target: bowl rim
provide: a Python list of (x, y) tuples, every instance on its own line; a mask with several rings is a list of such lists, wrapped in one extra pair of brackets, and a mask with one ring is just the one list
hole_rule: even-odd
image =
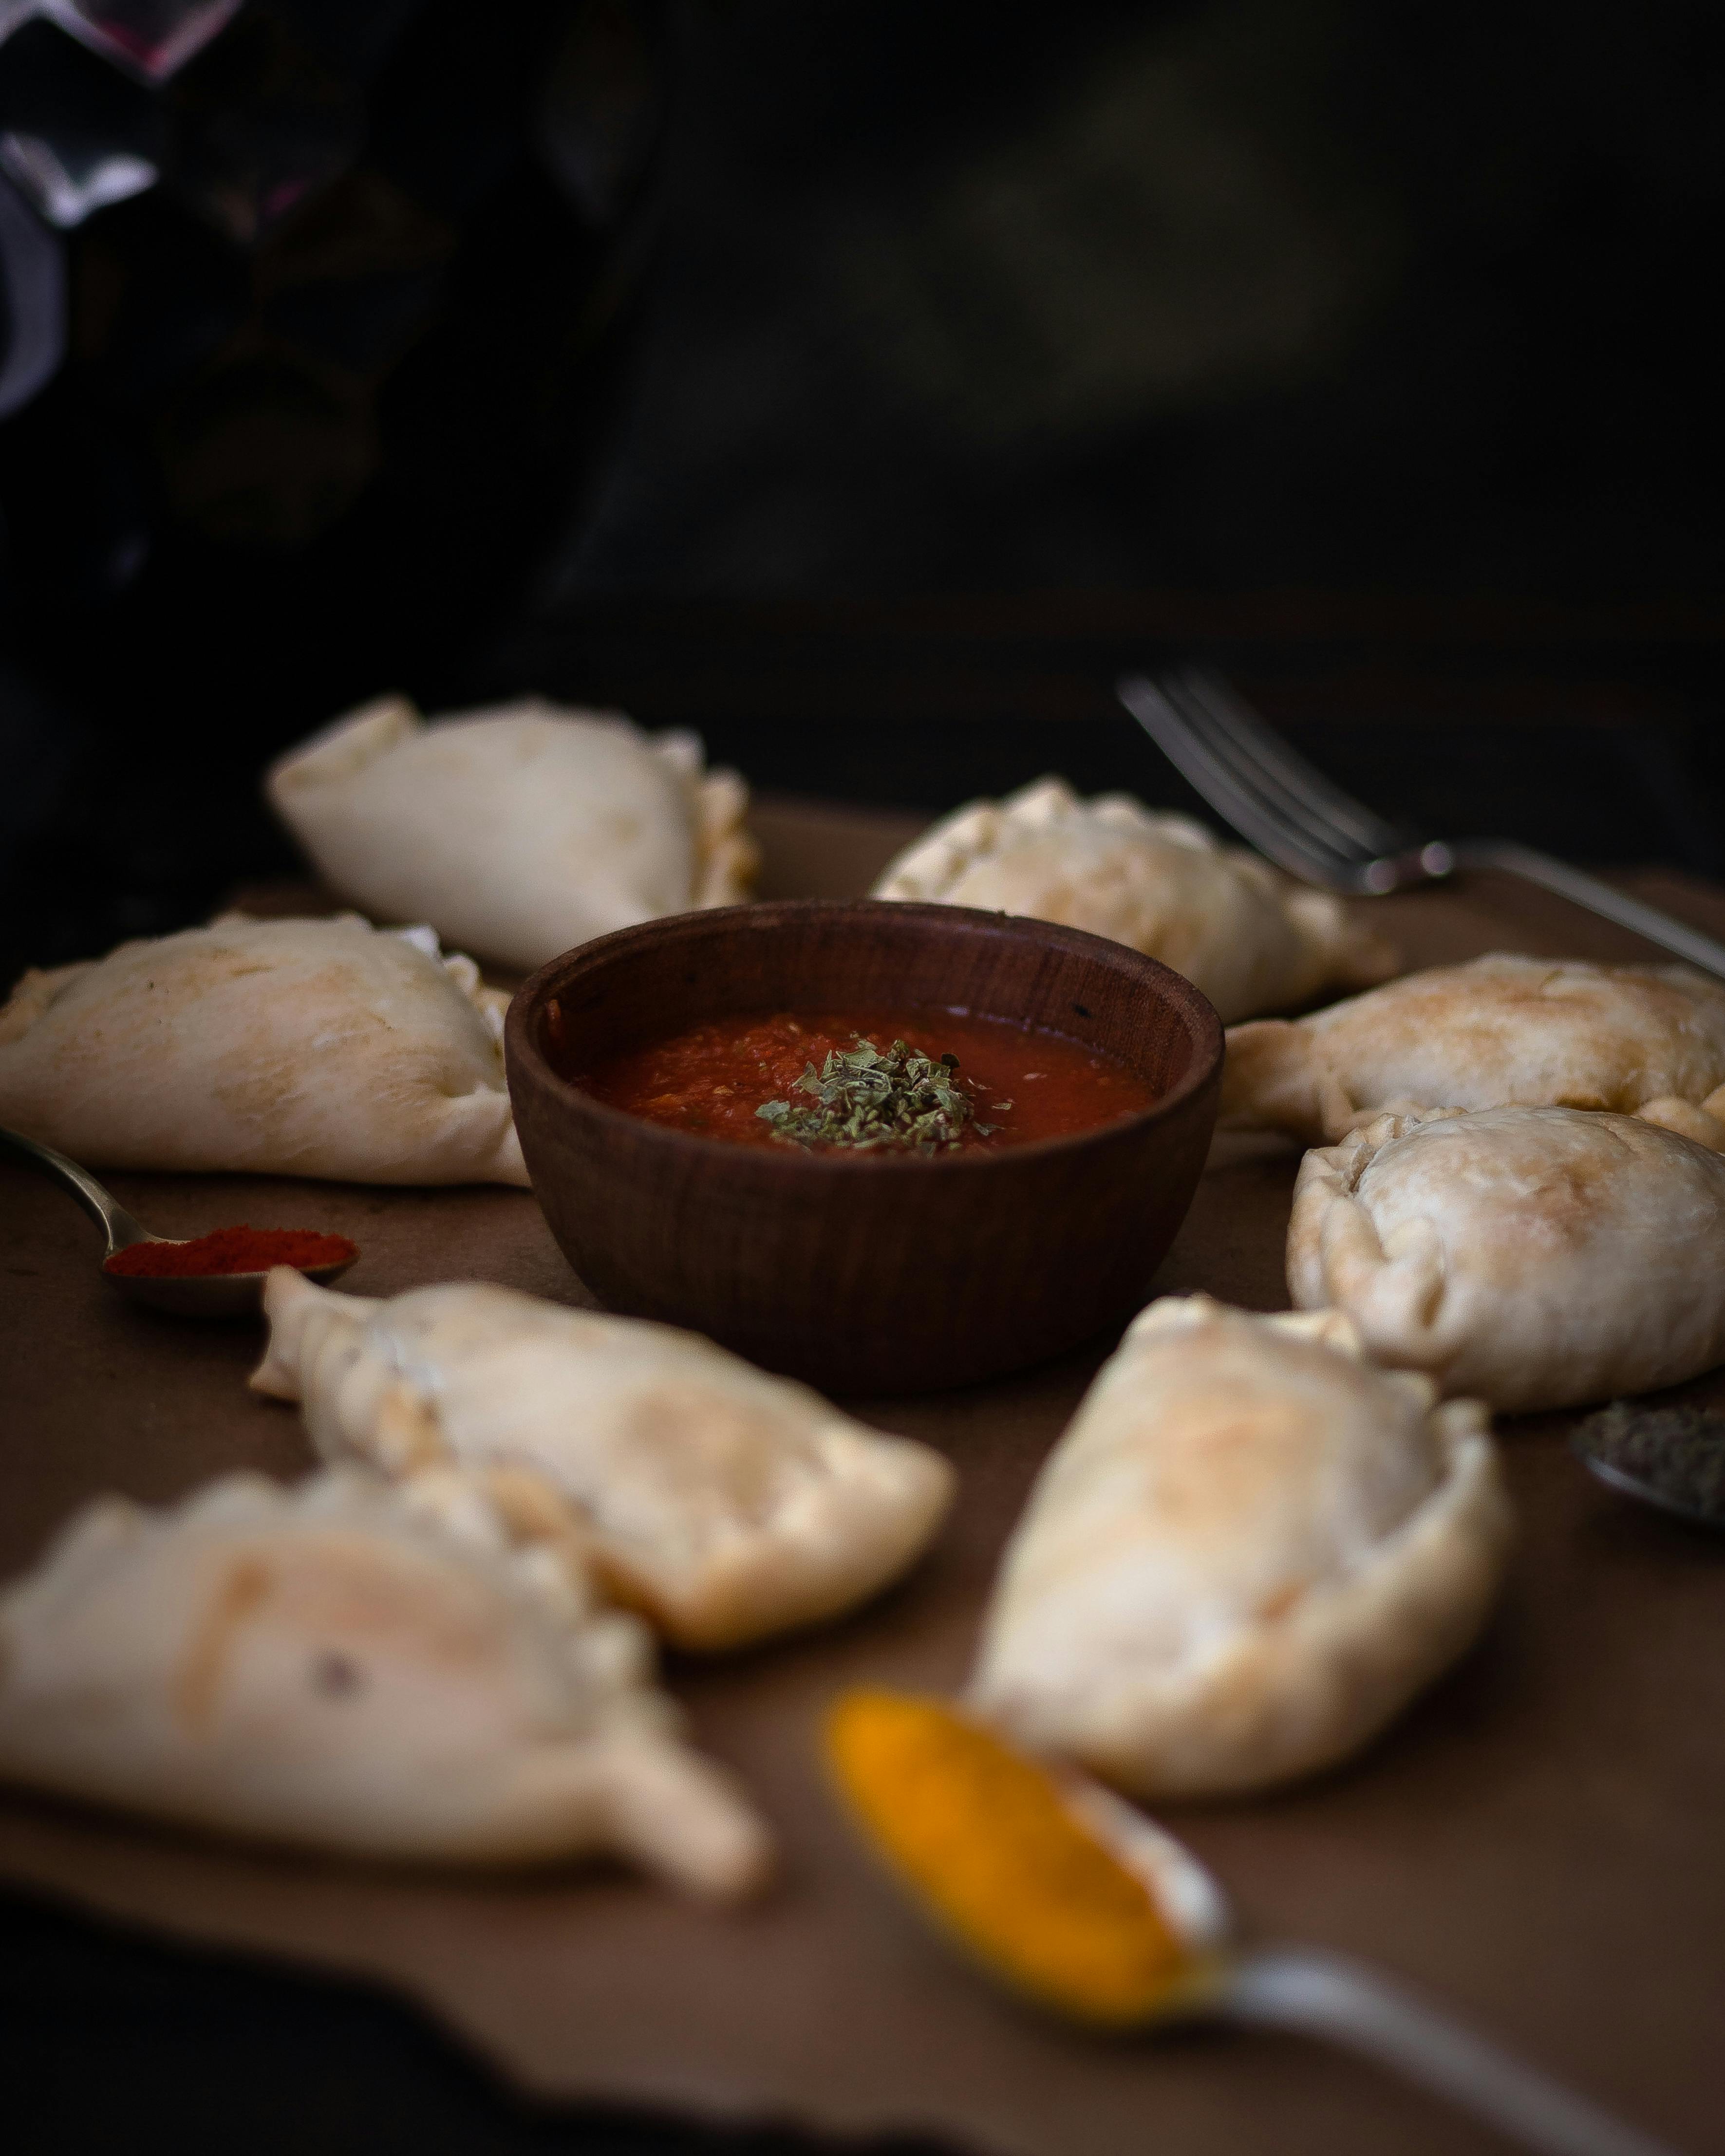
[[(769, 1175), (933, 1173), (968, 1174), (1042, 1161), (1137, 1133), (1173, 1115), (1219, 1075), (1225, 1051), (1224, 1029), (1215, 1009), (1196, 985), (1165, 963), (1113, 939), (1031, 916), (936, 903), (865, 898), (791, 898), (687, 910), (627, 927), (562, 952), (536, 969), (516, 989), (505, 1017), (506, 1065), (531, 1065), (535, 1079), (607, 1130), (690, 1152), (691, 1160), (718, 1157)], [(603, 953), (608, 946), (644, 940), (674, 926), (696, 922), (768, 932), (778, 923), (821, 913), (865, 917), (886, 913), (935, 930), (952, 922), (986, 923), (993, 932), (1013, 932), (1140, 973), (1141, 979), (1178, 1009), (1194, 1045), (1192, 1062), (1183, 1076), (1148, 1106), (1089, 1128), (993, 1150), (978, 1148), (934, 1154), (757, 1147), (670, 1127), (603, 1102), (557, 1071), (538, 1048), (532, 1020), (552, 993), (551, 977), (573, 960)]]

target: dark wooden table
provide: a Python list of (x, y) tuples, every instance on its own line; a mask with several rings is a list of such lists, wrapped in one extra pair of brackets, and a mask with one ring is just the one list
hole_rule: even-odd
[[(1572, 857), (1612, 865), (1651, 860), (1725, 877), (1725, 608), (1685, 601), (1554, 605), (1515, 598), (1301, 592), (1032, 593), (878, 603), (592, 605), (521, 628), (465, 686), (471, 698), (533, 688), (704, 731), (715, 753), (770, 788), (927, 813), (1059, 769), (1086, 790), (1126, 785), (1163, 804), (1193, 806), (1180, 782), (1113, 706), (1108, 685), (1118, 669), (1199, 653), (1233, 668), (1308, 751), (1371, 799), (1438, 827), (1486, 823)], [(594, 2110), (547, 2112), (526, 2102), (411, 2007), (378, 1987), (305, 1974), (80, 1917), (66, 1898), (0, 1898), (0, 2115), (25, 2156), (124, 2145), (146, 2125), (194, 2148), (236, 2139), (266, 2152), (577, 2150), (597, 2156), (807, 2150), (809, 2141)], [(68, 814), (18, 862), (0, 896), (0, 975), (202, 917), (234, 881), (291, 870), (291, 853), (258, 805), (254, 772), (279, 743), (228, 726), (219, 738), (177, 741), (171, 711), (143, 725), (121, 714), (88, 757)], [(15, 1406), (0, 1410), (10, 1516), (26, 1542), (46, 1522), (23, 1502)], [(18, 1327), (16, 1276), (0, 1275), (0, 1325), (12, 1315), (10, 1358), (38, 1352)], [(808, 865), (788, 862), (787, 884), (803, 885)], [(1543, 926), (1562, 948), (1560, 908)]]
[[(1158, 2139), (1192, 2156), (1382, 2148), (1483, 2156), (1488, 2137), (1404, 2089), (1292, 2040), (1188, 2037), (1159, 2046), (1099, 2046), (1004, 2006), (919, 1934), (854, 1851), (818, 1785), (809, 1732), (833, 1684), (859, 1675), (938, 1686), (961, 1676), (995, 1553), (1038, 1460), (1095, 1367), (1091, 1353), (1006, 1388), (875, 1409), (879, 1419), (946, 1445), (961, 1469), (964, 1500), (933, 1558), (886, 1601), (829, 1632), (675, 1679), (704, 1740), (747, 1774), (787, 1838), (787, 1888), (732, 1931), (628, 1883), (581, 1879), (493, 1892), (234, 1855), (24, 1800), (0, 1810), (0, 1868), (49, 1898), (14, 1919), (31, 2052), (13, 2067), (35, 2148), (62, 2148), (68, 2120), (108, 2143), (139, 2108), (196, 2134), (223, 2107), (265, 2146), (354, 2148), (379, 2131), (418, 2147), (707, 2149), (744, 2119), (758, 2156), (794, 2121), (803, 2148), (829, 2134), (913, 2137), (1017, 2156), (1097, 2156)], [(1423, 1982), (1483, 2025), (1698, 2153), (1720, 2146), (1725, 2094), (1710, 2035), (1725, 1979), (1725, 1878), (1716, 1826), (1725, 1802), (1725, 1694), (1717, 1643), (1725, 1615), (1725, 1554), (1716, 1542), (1617, 1505), (1580, 1476), (1551, 1417), (1512, 1426), (1505, 1446), (1524, 1536), (1505, 1603), (1482, 1648), (1358, 1763), (1283, 1797), (1183, 1815), (1178, 1825), (1237, 1896), (1254, 1928), (1352, 1948)], [(85, 1224), (52, 1191), (7, 1174), (0, 1199), (18, 1232), (8, 1306), (9, 1506), (0, 1564), (12, 1569), (79, 1496), (109, 1485), (157, 1501), (235, 1461), (293, 1474), (305, 1459), (295, 1419), (244, 1394), (251, 1340), (164, 1327), (110, 1301), (91, 1271)], [(457, 1270), (578, 1296), (523, 1194), (326, 1190), (319, 1211), (367, 1245), (367, 1286), (380, 1292)], [(1163, 1282), (1275, 1308), (1291, 1156), (1244, 1158), (1209, 1177)], [(1499, 945), (1618, 956), (1630, 942), (1551, 901), (1486, 882), (1385, 907), (1416, 963)], [(774, 888), (855, 886), (903, 827), (807, 809), (767, 816)], [(237, 1948), (329, 1969), (346, 1989), (95, 1936), (51, 1911), (69, 1905), (231, 1954)], [(122, 1193), (169, 1228), (193, 1222), (213, 1187), (193, 1178), (124, 1178)], [(510, 2097), (378, 1994), (379, 1984), (420, 2002), (501, 2071)], [(1725, 898), (1666, 879), (1658, 893), (1717, 931)], [(225, 1197), (283, 1202), (285, 1192), (228, 1185)], [(526, 2098), (583, 2107), (557, 2119)]]

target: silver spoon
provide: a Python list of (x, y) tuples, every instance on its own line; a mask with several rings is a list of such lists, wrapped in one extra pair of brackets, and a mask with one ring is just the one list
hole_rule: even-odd
[(1230, 1910), (1220, 1886), (1189, 1848), (1101, 1785), (1073, 1773), (1061, 1778), (1072, 1810), (1126, 1868), (1140, 1876), (1198, 1964), (1199, 1974), (1171, 2014), (1291, 2030), (1332, 2041), (1427, 2088), (1543, 2156), (1675, 2156), (1671, 2148), (1497, 2048), (1373, 1967), (1326, 1949), (1295, 1946), (1242, 1949), (1233, 1943)]
[(1710, 1483), (1694, 1474), (1692, 1457), (1686, 1462), (1682, 1449), (1700, 1441), (1711, 1449), (1725, 1449), (1725, 1416), (1687, 1407), (1635, 1409), (1624, 1402), (1590, 1415), (1571, 1435), (1570, 1450), (1597, 1480), (1612, 1491), (1693, 1523), (1725, 1532), (1725, 1471), (1713, 1467)]
[[(255, 1313), (260, 1307), (264, 1270), (191, 1276), (146, 1276), (111, 1272), (104, 1268), (103, 1279), (136, 1301), (184, 1316), (217, 1317)], [(62, 1185), (106, 1234), (105, 1258), (139, 1243), (183, 1243), (195, 1239), (169, 1239), (153, 1235), (119, 1204), (110, 1194), (85, 1170), (68, 1158), (15, 1132), (0, 1127), (0, 1154), (17, 1159)], [(304, 1269), (307, 1279), (326, 1286), (347, 1270), (353, 1260)]]
[[(843, 1697), (829, 1712), (827, 1758), (840, 1792), (875, 1854), (947, 1936), (965, 1943), (992, 1974), (1077, 2020), (1122, 2033), (1194, 2018), (1293, 2030), (1331, 2041), (1411, 2079), (1543, 2156), (1674, 2156), (1669, 2147), (1508, 2055), (1371, 1966), (1320, 1948), (1245, 1948), (1236, 1943), (1230, 1908), (1219, 1883), (1188, 1847), (1113, 1793), (1078, 1771), (1014, 1753), (1003, 1739), (943, 1702), (864, 1691)], [(938, 1754), (916, 1732), (904, 1743), (905, 1710), (927, 1727), (944, 1717), (973, 1758), (978, 1737), (1007, 1770), (1007, 1783), (1045, 1778), (1076, 1831), (1146, 1888), (1151, 1908), (1181, 1948), (1181, 1966), (1140, 1968), (1135, 2005), (1125, 1981), (1133, 1964), (1124, 1946), (1113, 1965), (1122, 1981), (1111, 2011), (1101, 2015), (1096, 1994), (1067, 1968), (1038, 1974), (1028, 1953), (1014, 1968), (1004, 1953), (999, 1900), (942, 1899), (942, 1866), (926, 1866), (896, 1840), (879, 1789), (854, 1779), (855, 1727), (896, 1717), (901, 1774), (909, 1766), (919, 1793), (938, 1783)], [(989, 1774), (960, 1769), (948, 1781), (949, 1833), (995, 1839), (998, 1876), (1049, 1833), (1045, 1814), (1004, 1803), (993, 1812)], [(1034, 1888), (1045, 1901), (1058, 1896), (1059, 1864), (1031, 1868)], [(1110, 1965), (1105, 1954), (1088, 1971)]]

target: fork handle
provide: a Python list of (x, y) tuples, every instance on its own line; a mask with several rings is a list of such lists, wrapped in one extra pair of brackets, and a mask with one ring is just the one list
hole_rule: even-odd
[(1246, 1957), (1230, 1974), (1218, 2005), (1235, 2021), (1291, 2028), (1331, 2040), (1408, 2076), (1544, 2156), (1674, 2156), (1671, 2149), (1445, 2017), (1376, 1970), (1322, 1949), (1270, 1948)]
[(1516, 875), (1634, 932), (1717, 977), (1725, 978), (1725, 945), (1652, 906), (1553, 857), (1509, 840), (1476, 839), (1452, 843), (1446, 849), (1456, 867), (1494, 869)]

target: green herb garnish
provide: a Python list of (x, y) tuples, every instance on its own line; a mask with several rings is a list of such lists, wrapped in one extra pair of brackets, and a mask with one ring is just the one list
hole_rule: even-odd
[[(959, 1060), (950, 1053), (934, 1060), (896, 1039), (886, 1053), (860, 1035), (853, 1050), (829, 1051), (819, 1073), (810, 1061), (792, 1089), (806, 1099), (769, 1101), (755, 1111), (780, 1139), (807, 1147), (829, 1144), (860, 1150), (889, 1147), (931, 1153), (956, 1146), (976, 1115), (971, 1096), (953, 1082)], [(978, 1136), (991, 1135), (994, 1127), (974, 1123)]]

